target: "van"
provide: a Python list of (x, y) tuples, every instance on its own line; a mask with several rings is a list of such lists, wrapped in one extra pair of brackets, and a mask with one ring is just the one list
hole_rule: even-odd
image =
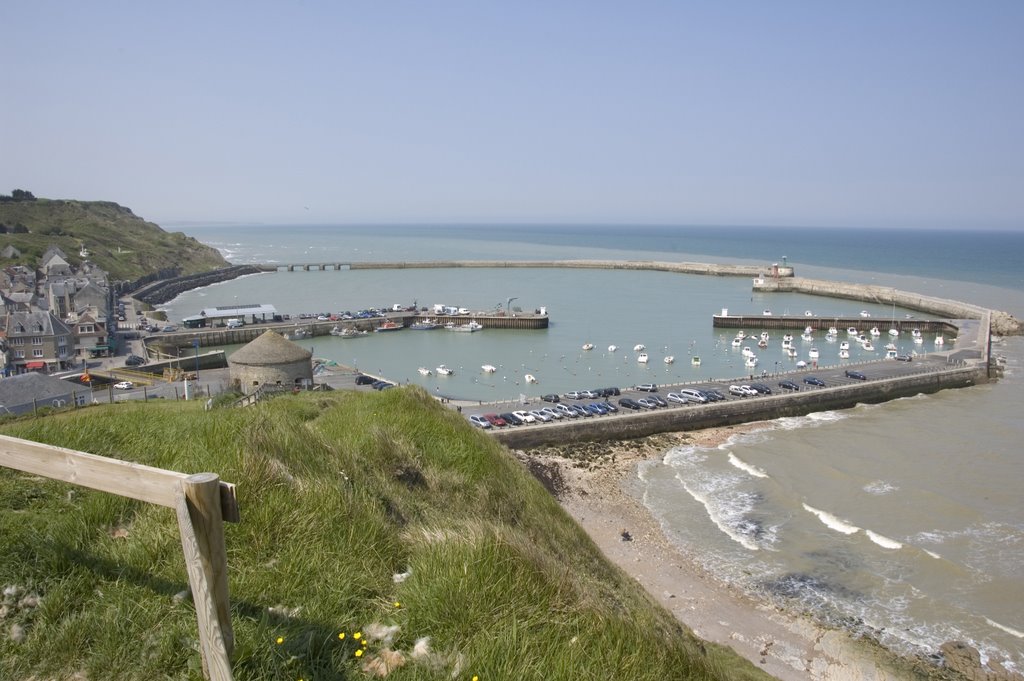
[(227, 328), (232, 329), (236, 328), (240, 328), (245, 325), (241, 319), (233, 318), (227, 320), (226, 325)]

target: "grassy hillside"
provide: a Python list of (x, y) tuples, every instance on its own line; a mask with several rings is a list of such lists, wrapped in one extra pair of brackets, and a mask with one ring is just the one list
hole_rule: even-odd
[[(169, 233), (133, 214), (130, 209), (108, 202), (38, 199), (38, 200), (0, 203), (0, 223), (8, 226), (8, 233), (0, 235), (0, 249), (11, 243), (24, 254), (19, 262), (36, 266), (39, 258), (50, 245), (57, 245), (66, 253), (72, 265), (80, 262), (79, 252), (83, 243), (90, 252), (90, 259), (112, 275), (112, 279), (129, 280), (166, 268), (180, 266), (184, 275), (223, 267), (228, 264), (218, 251), (182, 233)], [(25, 225), (29, 233), (11, 233), (11, 228), (18, 224)]]
[[(186, 472), (214, 471), (238, 486), (242, 523), (226, 527), (237, 679), (332, 680), (369, 678), (363, 666), (387, 648), (402, 652), (408, 663), (389, 674), (392, 679), (651, 679), (764, 679), (764, 674), (726, 649), (697, 641), (620, 570), (607, 562), (581, 529), (507, 451), (415, 387), (374, 394), (336, 393), (287, 396), (251, 408), (204, 411), (199, 403), (122, 403), (3, 425), (6, 434)], [(65, 678), (81, 672), (89, 679), (200, 679), (193, 607), (174, 596), (188, 587), (173, 511), (0, 469), (0, 585), (6, 592), (0, 616), (0, 678)], [(419, 640), (420, 660), (410, 657)]]

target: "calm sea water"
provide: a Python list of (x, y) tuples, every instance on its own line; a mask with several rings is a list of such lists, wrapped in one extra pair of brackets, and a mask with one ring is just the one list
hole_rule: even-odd
[[(994, 347), (1007, 361), (1006, 377), (995, 384), (771, 422), (716, 449), (675, 448), (640, 469), (645, 502), (671, 538), (714, 573), (763, 597), (857, 631), (868, 631), (899, 652), (928, 655), (946, 640), (962, 640), (1024, 671), (1024, 468), (1018, 450), (1024, 431), (1018, 412), (1024, 400), (1024, 340), (1012, 337)], [(710, 316), (724, 308), (743, 313), (811, 311), (824, 316), (870, 311), (876, 324), (910, 311), (814, 297), (752, 295), (747, 279), (708, 278), (640, 272), (536, 270), (364, 271), (282, 273), (249, 277), (185, 294), (166, 306), (173, 320), (204, 308), (243, 302), (270, 302), (283, 312), (334, 311), (380, 305), (446, 303), (487, 310), (510, 299), (525, 309), (549, 306), (553, 325), (544, 332), (485, 331), (475, 334), (406, 331), (352, 340), (317, 338), (306, 342), (318, 355), (422, 385), (440, 393), (487, 400), (597, 386), (735, 376), (748, 373), (725, 335), (713, 332)], [(189, 234), (221, 249), (232, 262), (307, 262), (368, 260), (613, 258), (794, 264), (799, 275), (871, 283), (973, 302), (1024, 316), (1024, 233), (796, 229), (540, 226), (518, 227), (407, 226), (391, 227), (277, 226), (190, 226)], [(774, 338), (756, 370), (784, 371), (792, 366)], [(415, 369), (444, 363), (457, 369), (453, 378), (421, 377)], [(838, 363), (834, 347), (819, 341), (822, 363)], [(632, 347), (644, 342), (653, 361), (638, 365)], [(499, 372), (483, 375), (478, 366), (493, 363)], [(537, 375), (539, 385), (523, 384), (524, 373)]]

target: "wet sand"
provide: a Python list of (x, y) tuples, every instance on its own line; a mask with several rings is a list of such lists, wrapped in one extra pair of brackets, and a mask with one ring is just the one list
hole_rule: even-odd
[(607, 443), (579, 443), (515, 453), (556, 497), (566, 511), (581, 525), (606, 556), (637, 581), (664, 607), (703, 639), (726, 645), (770, 674), (785, 681), (826, 680), (871, 680), (920, 678), (964, 678), (925, 661), (898, 657), (870, 641), (819, 625), (807, 617), (781, 610), (744, 594), (705, 571), (666, 538), (656, 520), (643, 505), (636, 467), (647, 460), (659, 460), (663, 452), (678, 444), (717, 446), (734, 434), (755, 428), (756, 423), (740, 426), (652, 436), (638, 440)]

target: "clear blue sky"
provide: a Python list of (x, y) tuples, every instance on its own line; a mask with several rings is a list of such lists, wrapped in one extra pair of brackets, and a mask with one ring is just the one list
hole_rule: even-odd
[(22, 187), (45, 197), (114, 200), (161, 224), (185, 221), (408, 222), (564, 222), (1024, 228), (1024, 3), (1018, 0), (859, 2), (488, 2), (51, 2), (6, 3), (0, 19), (0, 192)]

